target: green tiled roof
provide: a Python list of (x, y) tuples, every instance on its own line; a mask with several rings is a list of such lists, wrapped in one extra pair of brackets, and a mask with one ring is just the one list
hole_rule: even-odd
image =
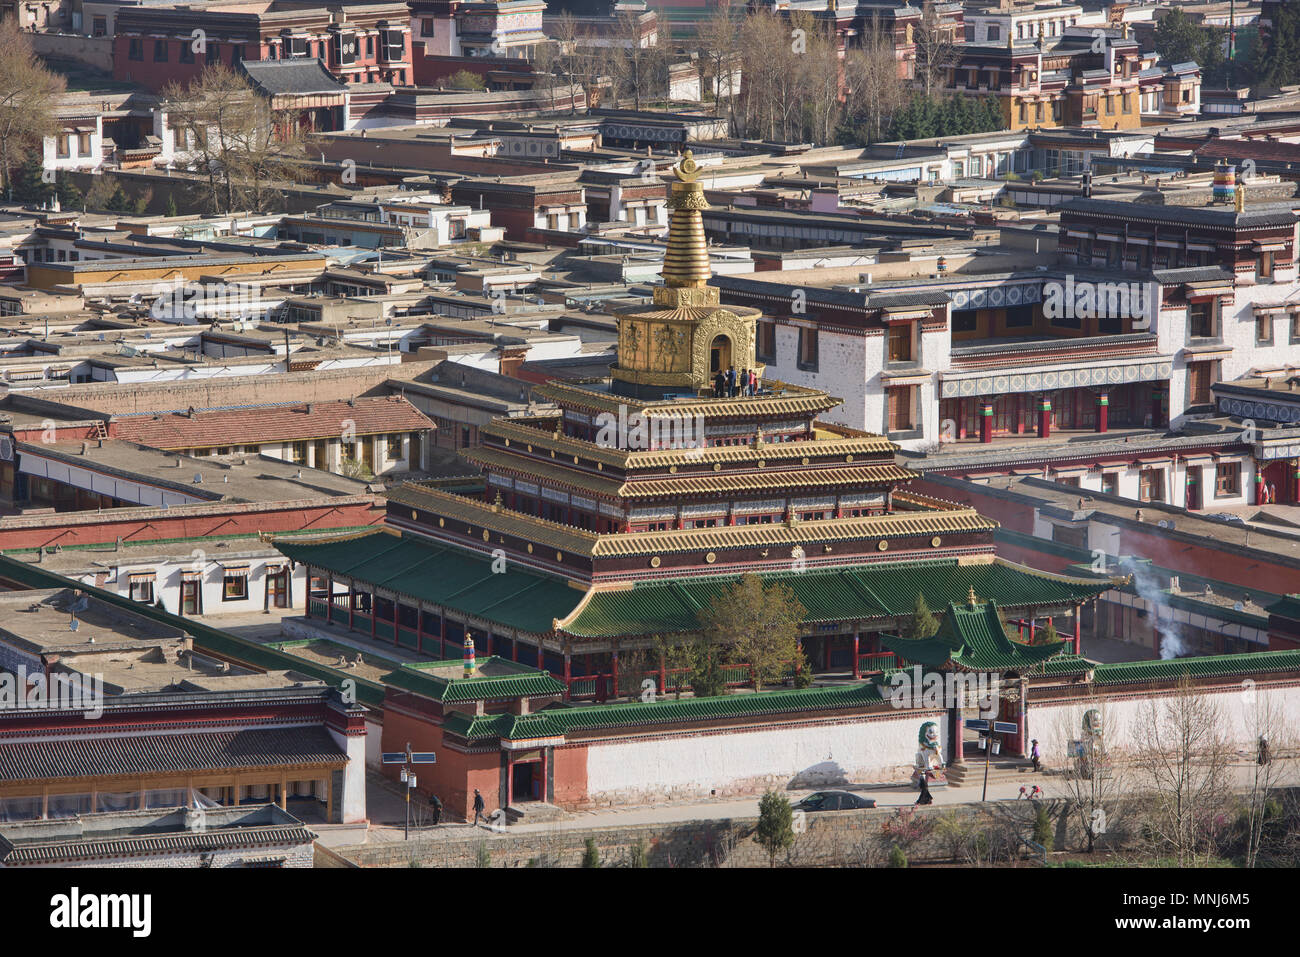
[(547, 672), (521, 665), (494, 656), (477, 662), (479, 668), (495, 663), (507, 666), (518, 673), (498, 675), (479, 675), (469, 678), (448, 678), (428, 673), (427, 669), (438, 667), (462, 667), (463, 662), (459, 660), (413, 663), (406, 664), (383, 677), (384, 683), (433, 699), (450, 703), (485, 700), (500, 700), (564, 694), (565, 686)]
[(1300, 671), (1300, 650), (1288, 650), (1145, 661), (1097, 664), (1094, 674), (1094, 683), (1104, 685), (1176, 680), (1184, 676), (1192, 678), (1232, 677), (1292, 670)]
[(1012, 641), (1006, 636), (1001, 612), (995, 602), (988, 601), (975, 605), (949, 603), (937, 633), (929, 639), (910, 639), (881, 636), (882, 644), (907, 662), (939, 669), (950, 660), (961, 668), (976, 671), (1030, 670), (1056, 655), (1066, 646), (1064, 641), (1032, 645)]
[(492, 560), (469, 552), (414, 538), (405, 538), (378, 532), (341, 540), (314, 542), (275, 541), (276, 547), (289, 558), (411, 597), (493, 622), (504, 630), (513, 629), (539, 635), (551, 633), (554, 620), (568, 616), (583, 596), (564, 580), (524, 570), (508, 564), (503, 572), (494, 572)]
[(1268, 614), (1300, 622), (1300, 594), (1288, 594), (1266, 608)]
[(497, 715), (473, 716), (456, 713), (446, 717), (443, 730), (469, 739), (500, 738), (515, 740), (542, 737), (557, 737), (574, 732), (736, 717), (756, 716), (879, 705), (883, 700), (875, 684), (866, 683), (828, 688), (785, 690), (704, 698), (661, 699), (653, 703), (636, 702), (576, 708), (550, 708), (532, 715)]
[[(789, 587), (807, 611), (805, 623), (890, 619), (911, 615), (918, 593), (934, 604), (964, 601), (972, 588), (981, 598), (994, 600), (1002, 607), (1051, 606), (1085, 600), (1111, 587), (1110, 581), (1073, 579), (1044, 574), (1006, 562), (960, 565), (954, 560), (859, 566), (831, 571), (813, 571), (761, 576), (766, 583), (779, 582)], [(723, 589), (737, 580), (736, 575), (645, 583), (626, 590), (597, 591), (572, 620), (562, 622), (562, 631), (575, 637), (590, 638), (689, 632), (698, 629), (698, 613)]]

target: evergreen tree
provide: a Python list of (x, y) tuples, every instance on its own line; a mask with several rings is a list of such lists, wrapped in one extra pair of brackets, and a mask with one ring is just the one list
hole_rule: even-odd
[(1257, 47), (1256, 71), (1259, 81), (1270, 86), (1278, 87), (1295, 83), (1300, 75), (1300, 9), (1293, 4), (1277, 4), (1273, 9), (1271, 28), (1268, 32), (1266, 40)]
[(939, 629), (939, 620), (931, 612), (922, 594), (918, 593), (912, 616), (902, 627), (902, 637), (910, 639), (923, 639), (932, 637)]
[(174, 217), (178, 215), (177, 205), (173, 194), (168, 194), (165, 210), (165, 215), (168, 217)]
[(582, 860), (581, 867), (587, 869), (601, 867), (599, 852), (593, 837), (588, 837), (585, 842), (585, 848)]
[(793, 845), (795, 836), (793, 829), (793, 812), (789, 801), (782, 795), (774, 791), (767, 791), (760, 802), (758, 823), (754, 837), (761, 847), (768, 852), (770, 866), (774, 867), (777, 853)]

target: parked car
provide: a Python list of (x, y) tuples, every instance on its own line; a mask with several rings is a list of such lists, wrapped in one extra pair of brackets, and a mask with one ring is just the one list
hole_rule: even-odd
[(802, 799), (793, 806), (793, 810), (807, 812), (852, 809), (867, 809), (876, 807), (876, 800), (847, 791), (834, 790), (816, 792)]

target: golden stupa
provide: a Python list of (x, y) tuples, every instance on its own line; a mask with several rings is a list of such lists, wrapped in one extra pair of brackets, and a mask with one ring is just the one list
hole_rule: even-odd
[(713, 378), (718, 371), (752, 369), (761, 376), (764, 368), (755, 362), (755, 323), (760, 310), (742, 307), (721, 308), (718, 289), (707, 285), (712, 272), (701, 213), (708, 207), (691, 150), (686, 150), (676, 168), (669, 192), (670, 226), (662, 273), (664, 285), (654, 289), (653, 305), (615, 311), (619, 329), (618, 360), (611, 370), (614, 391), (643, 399), (711, 391)]

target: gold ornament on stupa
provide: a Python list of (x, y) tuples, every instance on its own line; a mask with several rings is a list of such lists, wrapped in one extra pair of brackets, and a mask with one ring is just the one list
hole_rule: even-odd
[(717, 371), (752, 369), (761, 375), (763, 370), (755, 355), (755, 323), (759, 310), (736, 306), (721, 308), (719, 289), (707, 285), (712, 273), (702, 214), (709, 207), (699, 175), (700, 169), (690, 150), (686, 150), (674, 171), (666, 203), (671, 212), (662, 273), (664, 284), (653, 289), (653, 305), (616, 310), (619, 328), (618, 361), (611, 369), (615, 390), (646, 397), (698, 392), (709, 388)]

